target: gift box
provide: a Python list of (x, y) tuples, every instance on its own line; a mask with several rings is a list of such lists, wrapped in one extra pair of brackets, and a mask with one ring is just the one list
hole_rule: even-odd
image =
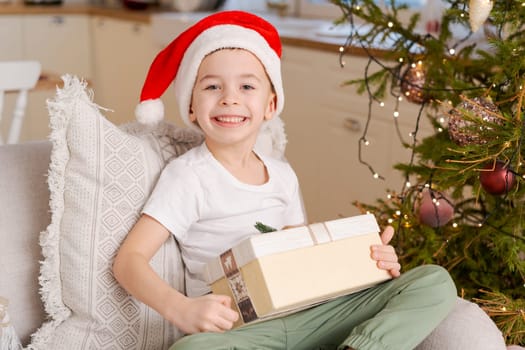
[(318, 223), (279, 231), (255, 235), (244, 240), (208, 263), (205, 268), (205, 275), (213, 293), (228, 295), (233, 299), (233, 306), (240, 314), (239, 320), (234, 326), (265, 320), (300, 310), (336, 297), (349, 294), (375, 285), (392, 278), (387, 271), (379, 269), (371, 257), (370, 245), (381, 244), (378, 225), (374, 216), (367, 214)]

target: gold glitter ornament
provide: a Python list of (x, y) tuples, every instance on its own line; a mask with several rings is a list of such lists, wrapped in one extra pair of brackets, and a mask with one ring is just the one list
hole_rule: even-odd
[[(448, 129), (448, 133), (450, 137), (457, 145), (462, 146), (473, 144), (484, 144), (488, 141), (480, 135), (482, 129), (481, 122), (489, 122), (501, 125), (502, 123), (501, 119), (497, 117), (499, 110), (489, 97), (476, 97), (470, 100), (465, 99), (456, 107), (449, 112)], [(463, 116), (468, 113), (480, 118), (480, 126), (476, 127), (477, 123), (474, 121), (468, 120)]]

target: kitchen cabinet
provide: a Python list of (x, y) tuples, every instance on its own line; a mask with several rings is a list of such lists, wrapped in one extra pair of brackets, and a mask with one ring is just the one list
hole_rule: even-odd
[[(67, 73), (91, 79), (92, 74), (90, 29), (88, 15), (62, 15), (33, 14), (29, 15), (6, 15), (0, 16), (0, 59), (6, 60), (13, 59), (21, 59), (38, 60), (42, 65), (43, 73), (50, 72), (60, 75)], [(20, 140), (23, 141), (41, 139), (47, 139), (49, 132), (48, 126), (49, 122), (46, 100), (53, 97), (55, 93), (54, 89), (30, 91), (27, 109)], [(9, 116), (5, 116), (5, 120), (1, 125), (2, 131), (5, 136), (9, 127)], [(15, 99), (8, 95), (6, 99), (7, 110), (11, 110)]]
[(91, 19), (94, 48), (93, 53), (95, 102), (114, 111), (104, 112), (108, 119), (117, 124), (135, 121), (134, 110), (139, 100), (141, 89), (150, 65), (156, 54), (161, 48), (154, 43), (151, 32), (151, 26), (148, 24), (96, 16)]
[(8, 15), (4, 16), (0, 16), (0, 60), (18, 60), (23, 58), (23, 33), (21, 16), (15, 15)]
[(24, 39), (24, 56), (29, 59), (34, 59), (40, 61), (44, 72), (51, 72), (59, 74), (71, 74), (88, 79), (92, 78), (91, 49), (91, 44), (89, 22), (89, 18), (85, 15), (28, 15), (23, 17)]
[[(351, 203), (356, 200), (371, 204), (378, 198), (385, 198), (387, 189), (400, 190), (404, 181), (400, 174), (392, 169), (393, 164), (400, 162), (408, 162), (410, 158), (410, 151), (403, 148), (398, 138), (393, 118), (393, 99), (386, 99), (384, 108), (375, 103), (367, 134), (368, 146), (363, 146), (362, 159), (369, 163), (385, 180), (375, 178), (369, 168), (358, 161), (358, 146), (367, 122), (368, 100), (366, 96), (357, 94), (355, 87), (340, 85), (347, 80), (362, 77), (367, 61), (366, 57), (350, 56), (345, 57), (347, 63), (343, 69), (339, 64), (339, 53), (285, 45), (283, 49), (283, 76), (286, 102), (282, 117), (285, 122), (289, 140), (286, 155), (299, 177), (309, 221), (316, 222), (357, 214), (358, 210)], [(399, 122), (401, 132), (409, 140), (409, 132), (413, 130), (419, 106), (406, 102), (401, 102)], [(421, 124), (420, 137), (431, 132), (431, 127), (427, 124)]]

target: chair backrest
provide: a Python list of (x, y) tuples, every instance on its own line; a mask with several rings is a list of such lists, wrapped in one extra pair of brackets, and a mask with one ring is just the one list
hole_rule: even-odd
[[(41, 71), (41, 64), (37, 61), (31, 61), (0, 61), (0, 121), (2, 120), (5, 96), (9, 92), (18, 93), (11, 119), (11, 123), (7, 138), (7, 143), (14, 143), (18, 142), (27, 104), (27, 94), (30, 89), (34, 88), (39, 78)], [(0, 144), (3, 144), (2, 136), (0, 134)]]

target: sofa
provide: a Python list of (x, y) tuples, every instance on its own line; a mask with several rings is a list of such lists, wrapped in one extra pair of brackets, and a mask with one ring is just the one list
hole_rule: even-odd
[[(0, 200), (4, 203), (0, 212), (0, 304), (4, 299), (4, 314), (0, 306), (0, 334), (5, 345), (8, 329), (29, 349), (165, 349), (182, 334), (164, 321), (156, 314), (124, 292), (112, 278), (111, 263), (119, 241), (112, 238), (118, 234), (121, 240), (137, 217), (130, 202), (141, 206), (165, 161), (201, 141), (196, 136), (169, 126), (163, 126), (161, 131), (137, 130), (136, 126), (116, 127), (107, 121), (92, 100), (93, 96), (85, 93), (85, 85), (72, 78), (50, 103), (51, 130), (50, 140), (0, 146)], [(505, 350), (506, 346), (501, 333), (489, 317), (475, 304), (458, 297), (456, 306), (449, 316), (418, 346), (417, 350)], [(176, 242), (172, 241), (152, 261), (154, 268), (176, 288), (183, 291), (182, 263)], [(95, 181), (88, 173), (88, 164), (95, 164)], [(141, 151), (150, 163), (142, 168)], [(104, 154), (104, 162), (98, 161), (96, 154)], [(99, 190), (90, 190), (98, 180)], [(95, 206), (106, 209), (88, 211)], [(66, 235), (75, 235), (80, 234), (69, 240)], [(121, 192), (117, 183), (127, 190)], [(127, 168), (133, 176), (126, 176)], [(118, 198), (129, 198), (124, 203)], [(72, 211), (80, 213), (72, 217)], [(94, 235), (100, 240), (91, 240)]]

